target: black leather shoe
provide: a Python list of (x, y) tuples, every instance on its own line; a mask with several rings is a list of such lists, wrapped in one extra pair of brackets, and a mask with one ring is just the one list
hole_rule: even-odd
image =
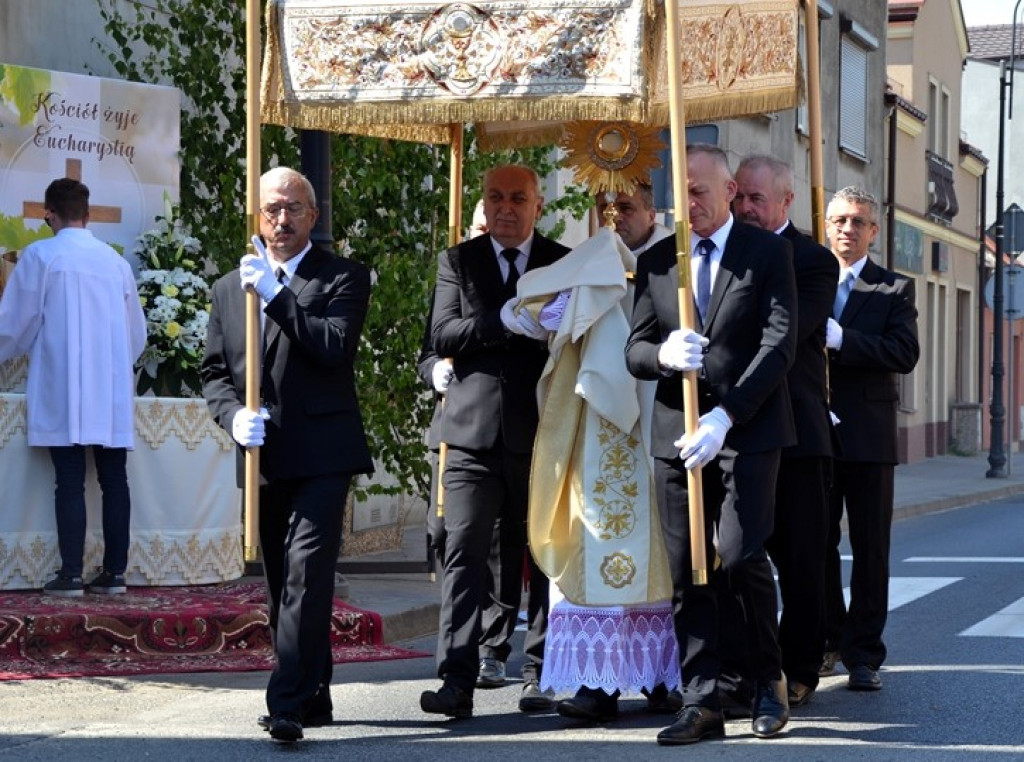
[[(321, 713), (304, 715), (302, 721), (303, 727), (321, 727), (333, 724), (333, 715), (331, 711)], [(271, 722), (271, 715), (266, 714), (258, 716), (257, 723), (264, 731), (269, 731)]]
[(473, 698), (457, 686), (445, 683), (438, 691), (425, 691), (421, 693), (420, 704), (421, 708), (425, 713), (440, 714), (455, 718), (468, 718), (472, 716), (473, 708)]
[(649, 691), (643, 688), (642, 692), (647, 700), (647, 704), (646, 711), (652, 714), (677, 714), (682, 708), (683, 701), (681, 692), (678, 690), (669, 691), (663, 683), (655, 686), (653, 690)]
[(292, 743), (303, 738), (303, 728), (301, 723), (294, 717), (290, 715), (273, 715), (270, 720), (268, 731), (272, 739), (281, 743)]
[(828, 651), (827, 649), (824, 653), (821, 665), (819, 668), (818, 673), (820, 677), (825, 677), (832, 676), (835, 672), (837, 662), (839, 659), (839, 653), (836, 651)]
[(815, 694), (815, 688), (809, 686), (801, 682), (795, 680), (789, 682), (787, 691), (788, 695), (788, 703), (790, 708), (800, 707), (809, 703)]
[(848, 685), (849, 689), (855, 691), (879, 691), (882, 687), (882, 682), (876, 670), (866, 665), (858, 665), (850, 670)]
[(610, 695), (600, 690), (585, 688), (579, 690), (575, 696), (558, 702), (556, 706), (557, 713), (564, 717), (601, 723), (610, 721), (618, 717), (618, 704), (619, 690)]
[(706, 707), (694, 706), (688, 706), (680, 711), (674, 724), (662, 730), (657, 737), (657, 744), (662, 745), (682, 745), (696, 743), (702, 740), (710, 739), (723, 738), (725, 734), (724, 727), (724, 719), (722, 713)]
[(753, 717), (753, 699), (736, 693), (724, 691), (719, 688), (718, 693), (719, 707), (724, 718), (729, 720), (740, 719), (748, 719)]
[(538, 680), (529, 680), (524, 684), (518, 704), (520, 711), (528, 713), (551, 711), (555, 706), (553, 691), (541, 691)]
[(784, 677), (779, 680), (772, 681), (758, 686), (754, 707), (754, 716), (752, 724), (752, 732), (759, 738), (767, 738), (777, 735), (788, 724), (789, 714), (786, 679)]

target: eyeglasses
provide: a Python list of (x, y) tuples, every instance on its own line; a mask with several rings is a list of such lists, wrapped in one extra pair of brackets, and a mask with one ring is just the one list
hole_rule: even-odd
[(292, 202), (287, 204), (272, 204), (260, 208), (260, 211), (268, 221), (273, 222), (277, 220), (283, 210), (288, 216), (294, 219), (300, 219), (306, 216), (310, 211), (310, 207), (304, 203), (298, 202)]
[(836, 216), (827, 219), (829, 222), (839, 228), (845, 227), (848, 222), (854, 228), (859, 230), (874, 225), (874, 221), (860, 217), (854, 216), (850, 217), (846, 216)]

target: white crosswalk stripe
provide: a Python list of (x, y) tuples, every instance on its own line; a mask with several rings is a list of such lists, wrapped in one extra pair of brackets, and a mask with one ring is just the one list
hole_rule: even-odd
[[(890, 577), (888, 611), (893, 611), (911, 602), (961, 580), (963, 577)], [(848, 607), (850, 601), (850, 587), (844, 587), (844, 598)], [(849, 561), (849, 556), (843, 558)]]
[(996, 637), (1013, 637), (1024, 638), (1024, 598), (1021, 598), (998, 612), (974, 625), (959, 634), (963, 636)]

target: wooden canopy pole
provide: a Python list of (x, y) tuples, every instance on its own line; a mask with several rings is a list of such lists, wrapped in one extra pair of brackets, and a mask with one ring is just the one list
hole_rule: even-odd
[[(681, 78), (680, 27), (677, 0), (669, 0), (665, 2), (667, 34), (668, 77), (672, 147), (671, 153), (673, 184), (676, 251), (679, 285), (678, 294), (680, 327), (693, 329), (695, 325), (691, 278), (690, 228), (688, 218), (688, 185), (684, 104)], [(692, 577), (694, 585), (707, 585), (708, 575), (701, 468), (687, 469), (688, 502)], [(684, 430), (688, 436), (698, 429), (698, 395), (696, 370), (683, 373)]]
[[(451, 124), (450, 165), (449, 213), (448, 247), (457, 245), (461, 239), (462, 199), (464, 144), (464, 126), (460, 124)], [(439, 446), (436, 509), (438, 518), (444, 516), (444, 490), (442, 477), (444, 472), (448, 447), (446, 443), (442, 441)]]
[(805, 34), (807, 54), (807, 96), (810, 148), (810, 170), (812, 229), (813, 238), (820, 244), (825, 245), (824, 219), (823, 152), (821, 114), (820, 64), (819, 32), (817, 0), (803, 0), (805, 15)]
[[(259, 233), (260, 125), (260, 107), (259, 96), (261, 45), (260, 20), (261, 0), (246, 0), (246, 162), (247, 166), (246, 205), (247, 241)], [(246, 380), (245, 405), (248, 410), (258, 413), (260, 406), (261, 356), (260, 298), (251, 288), (246, 295)], [(244, 483), (244, 561), (258, 560), (259, 535), (259, 447), (246, 448)], [(247, 253), (254, 253), (254, 247), (248, 242)]]
[(462, 197), (464, 145), (464, 128), (462, 124), (451, 124), (452, 134), (450, 149), (450, 178), (449, 201), (449, 225), (448, 246), (455, 246), (461, 241)]

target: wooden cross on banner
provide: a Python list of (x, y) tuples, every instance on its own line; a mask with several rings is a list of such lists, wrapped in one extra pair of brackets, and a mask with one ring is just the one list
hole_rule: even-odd
[[(89, 209), (90, 222), (120, 223), (122, 219), (122, 207), (101, 206), (90, 204)], [(44, 219), (45, 215), (44, 202), (26, 201), (23, 204), (23, 218), (28, 219)], [(82, 173), (82, 164), (80, 159), (67, 159), (65, 177), (81, 181)]]

